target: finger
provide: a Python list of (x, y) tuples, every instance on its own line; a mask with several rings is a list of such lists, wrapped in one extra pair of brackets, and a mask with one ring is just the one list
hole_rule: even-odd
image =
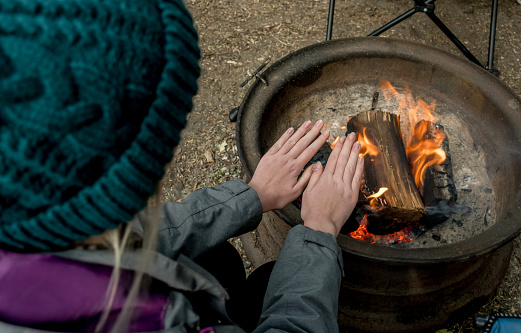
[(352, 181), (356, 168), (356, 166), (361, 147), (359, 142), (357, 140), (352, 146), (349, 157), (348, 156), (348, 161), (344, 168), (343, 173), (343, 179), (346, 184), (350, 184)]
[(311, 169), (312, 173), (310, 177), (309, 181), (307, 185), (307, 189), (305, 190), (309, 190), (313, 188), (318, 182), (322, 174), (322, 170), (323, 170), (322, 166), (320, 162), (316, 162), (318, 163), (313, 164)]
[(352, 182), (352, 189), (355, 193), (359, 191), (363, 172), (364, 168), (364, 158), (360, 155), (357, 159), (356, 163), (356, 167)]
[(319, 150), (324, 144), (327, 140), (329, 138), (330, 132), (326, 130), (325, 132), (324, 132), (299, 155), (297, 159), (297, 163), (303, 165), (307, 164), (311, 159)]
[(333, 150), (328, 159), (324, 172), (328, 174), (334, 174), (335, 169), (336, 167), (337, 161), (343, 146), (346, 138), (342, 137), (336, 144)]
[(313, 172), (312, 168), (316, 165), (310, 165), (302, 174), (300, 178), (298, 180), (294, 188), (298, 191), (299, 195), (302, 193), (308, 184), (310, 179)]
[(323, 126), (323, 122), (320, 120), (315, 123), (315, 124), (307, 134), (299, 140), (298, 141), (295, 145), (290, 151), (289, 153), (292, 157), (297, 158), (315, 139), (320, 132), (320, 130)]
[[(344, 179), (343, 177), (350, 158), (355, 138), (355, 134), (354, 133), (350, 133), (345, 140), (341, 151), (338, 159), (334, 174), (339, 179)], [(353, 169), (353, 174), (354, 172), (354, 167)]]
[(277, 141), (269, 150), (267, 153), (268, 154), (273, 154), (277, 153), (291, 136), (292, 135), (294, 131), (293, 127), (290, 127)]
[(284, 144), (281, 148), (280, 151), (282, 153), (288, 153), (295, 145), (305, 134), (311, 126), (311, 121), (306, 121)]

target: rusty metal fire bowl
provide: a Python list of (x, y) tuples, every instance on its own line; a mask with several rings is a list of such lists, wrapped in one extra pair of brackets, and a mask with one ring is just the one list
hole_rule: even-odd
[[(495, 223), (468, 235), (465, 239), (424, 247), (405, 247), (366, 243), (341, 234), (337, 240), (343, 252), (345, 274), (340, 295), (339, 323), (342, 329), (351, 332), (427, 332), (462, 319), (474, 312), (492, 296), (506, 273), (512, 249), (512, 239), (520, 233), (521, 199), (520, 191), (521, 175), (520, 141), (521, 135), (521, 99), (499, 80), (488, 72), (464, 59), (425, 45), (387, 38), (364, 37), (338, 40), (313, 45), (290, 54), (277, 62), (262, 73), (263, 80), (256, 80), (245, 97), (240, 108), (237, 126), (237, 138), (240, 157), (246, 173), (250, 178), (262, 156), (287, 127), (300, 125), (305, 119), (330, 121), (321, 117), (352, 114), (369, 108), (373, 91), (377, 91), (382, 80), (388, 80), (398, 89), (409, 87), (413, 95), (429, 100), (436, 99), (436, 113), (445, 126), (458, 122), (470, 141), (465, 144), (477, 152), (495, 199), (489, 204), (495, 215)], [(291, 204), (276, 213), (291, 225), (302, 223), (299, 210)], [(340, 92), (368, 102), (364, 105), (349, 105), (349, 99), (333, 107), (327, 98)], [(475, 219), (466, 224), (482, 224), (482, 219)]]

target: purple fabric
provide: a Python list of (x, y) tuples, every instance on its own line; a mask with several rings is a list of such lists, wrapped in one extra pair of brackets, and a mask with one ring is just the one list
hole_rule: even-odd
[[(59, 327), (59, 323), (70, 324), (76, 322), (82, 326), (81, 331), (88, 332), (97, 324), (97, 319), (106, 306), (104, 302), (107, 288), (113, 267), (94, 264), (83, 263), (43, 254), (21, 254), (0, 249), (0, 321), (6, 322), (22, 326), (36, 327), (42, 329), (47, 329)], [(137, 299), (129, 332), (138, 332), (159, 330), (164, 328), (164, 315), (169, 302), (168, 293), (152, 292), (145, 298)], [(123, 270), (121, 275), (121, 279), (111, 311), (108, 328), (113, 323), (124, 304), (125, 298), (128, 291), (125, 286), (130, 286), (133, 276), (132, 272)]]
[(206, 327), (199, 331), (199, 333), (211, 333), (215, 331), (215, 328), (213, 327)]

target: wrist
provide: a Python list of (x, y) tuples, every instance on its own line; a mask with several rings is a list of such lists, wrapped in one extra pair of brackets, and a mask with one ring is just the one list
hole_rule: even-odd
[(262, 208), (263, 212), (264, 213), (270, 210), (268, 208), (267, 206), (266, 199), (260, 186), (252, 179), (248, 184), (256, 193), (261, 203)]
[(312, 229), (316, 231), (320, 231), (326, 233), (328, 233), (332, 235), (336, 238), (338, 235), (339, 231), (336, 227), (334, 223), (329, 221), (325, 221), (320, 219), (313, 219), (308, 221), (304, 221), (304, 226), (305, 226)]

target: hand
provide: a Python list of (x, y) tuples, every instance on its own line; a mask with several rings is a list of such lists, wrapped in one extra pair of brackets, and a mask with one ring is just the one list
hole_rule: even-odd
[(311, 178), (303, 196), (301, 215), (304, 221), (304, 225), (316, 230), (329, 233), (336, 237), (349, 216), (352, 212), (357, 202), (364, 162), (363, 158), (358, 156), (360, 149), (360, 142), (354, 142), (355, 136), (353, 132), (346, 138), (342, 137), (336, 145), (329, 158), (324, 171), (322, 171), (322, 165), (319, 163), (313, 165)]
[[(293, 128), (288, 129), (261, 159), (249, 184), (257, 193), (260, 199), (264, 212), (282, 208), (301, 195), (311, 176), (311, 166), (307, 168), (300, 178), (298, 177), (304, 167), (311, 159), (325, 142), (329, 136), (329, 132), (325, 131), (320, 137), (315, 140), (323, 125), (321, 121), (316, 122), (312, 129), (310, 121), (306, 121), (294, 134)], [(311, 129), (306, 135), (306, 133), (311, 127)]]

